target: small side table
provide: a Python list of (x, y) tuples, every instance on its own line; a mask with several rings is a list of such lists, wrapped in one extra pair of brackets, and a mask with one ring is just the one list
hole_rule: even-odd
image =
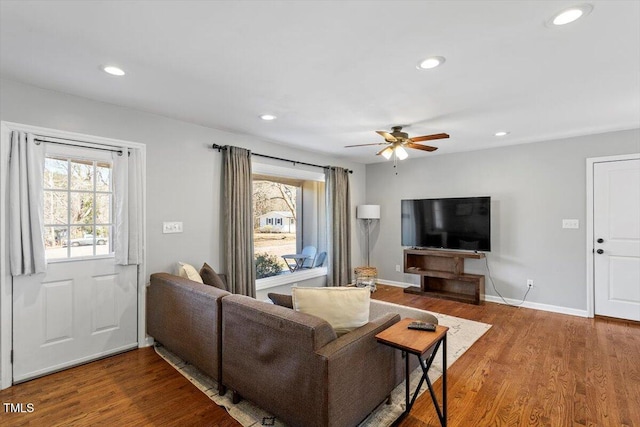
[[(426, 382), (435, 408), (442, 427), (446, 427), (447, 423), (446, 355), (446, 342), (448, 327), (438, 325), (435, 332), (408, 329), (407, 325), (416, 319), (405, 318), (388, 328), (382, 331), (375, 336), (379, 343), (401, 350), (405, 355), (405, 410), (393, 424), (395, 426), (408, 415), (424, 382)], [(428, 376), (428, 372), (435, 358), (437, 351), (442, 343), (442, 411), (438, 402), (430, 380)], [(417, 355), (422, 371), (422, 376), (412, 397), (410, 399), (409, 362), (409, 354)]]
[[(302, 268), (305, 261), (310, 257), (304, 254), (287, 254), (282, 256), (286, 263), (289, 269), (292, 273), (297, 271)], [(292, 259), (294, 263), (289, 263), (286, 259)]]

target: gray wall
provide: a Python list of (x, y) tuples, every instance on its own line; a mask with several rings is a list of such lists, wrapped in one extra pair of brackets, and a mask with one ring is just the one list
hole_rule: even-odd
[[(366, 202), (381, 205), (381, 219), (371, 232), (371, 264), (378, 267), (378, 277), (391, 281), (418, 284), (418, 276), (396, 272), (395, 267), (403, 264), (403, 248), (400, 241), (400, 203), (401, 199), (477, 196), (492, 196), (492, 250), (487, 258), (496, 288), (504, 297), (521, 300), (526, 290), (526, 279), (534, 279), (535, 286), (528, 296), (527, 301), (586, 311), (586, 158), (640, 152), (640, 130), (631, 130), (472, 152), (428, 157), (401, 161), (397, 177), (390, 162), (367, 165)], [(486, 274), (485, 260), (466, 260), (466, 272)], [(562, 219), (580, 219), (580, 229), (561, 229)], [(486, 286), (487, 294), (496, 295), (487, 276)]]
[[(144, 112), (95, 101), (2, 79), (0, 83), (0, 120), (144, 143), (147, 149), (147, 222), (147, 274), (160, 271), (173, 272), (176, 261), (184, 261), (199, 267), (205, 261), (218, 271), (223, 271), (221, 203), (221, 154), (211, 149), (212, 143), (241, 146), (259, 153), (322, 165), (329, 164), (354, 169), (351, 180), (353, 212), (356, 205), (364, 203), (365, 181), (365, 166), (340, 160), (309, 151), (301, 151), (252, 137), (212, 129)], [(162, 234), (162, 221), (183, 221), (185, 231), (180, 234)], [(352, 248), (355, 257), (361, 252), (358, 239), (353, 239)], [(289, 166), (285, 163), (274, 162), (280, 166)], [(354, 220), (353, 233), (358, 229)], [(6, 165), (0, 165), (4, 173)], [(354, 259), (354, 264), (359, 263), (359, 259)]]

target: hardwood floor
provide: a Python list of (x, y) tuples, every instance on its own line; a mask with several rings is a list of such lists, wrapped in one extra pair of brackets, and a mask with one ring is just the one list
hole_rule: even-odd
[[(609, 319), (588, 319), (490, 303), (478, 306), (402, 293), (402, 288), (380, 285), (373, 298), (492, 324), (492, 328), (479, 340), (448, 370), (449, 426), (640, 426), (640, 324)], [(4, 405), (0, 414), (0, 426), (106, 425), (197, 426), (239, 426), (237, 422), (167, 364), (150, 347), (126, 353), (17, 385), (0, 392), (0, 399)], [(409, 417), (403, 421), (402, 426), (439, 426), (429, 395), (425, 393), (417, 401)], [(6, 406), (10, 404), (23, 403), (22, 410), (27, 411), (26, 403), (34, 404), (32, 413), (11, 413)], [(440, 393), (440, 381), (436, 381), (436, 392)]]

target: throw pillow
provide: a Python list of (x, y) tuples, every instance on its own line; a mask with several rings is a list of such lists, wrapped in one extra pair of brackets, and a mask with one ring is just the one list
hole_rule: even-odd
[(215, 271), (214, 269), (205, 262), (200, 270), (199, 274), (202, 277), (203, 283), (223, 290), (227, 290), (224, 282)]
[(186, 278), (196, 282), (203, 283), (203, 281), (197, 270), (191, 265), (183, 262), (178, 262), (178, 276)]
[(276, 305), (282, 306), (288, 308), (293, 309), (292, 295), (290, 295), (273, 293), (268, 293), (268, 298)]
[(337, 335), (342, 335), (366, 324), (369, 318), (370, 292), (368, 288), (335, 287), (313, 288), (302, 288), (293, 287), (292, 292), (293, 307), (297, 311), (317, 316), (327, 321), (334, 329)]

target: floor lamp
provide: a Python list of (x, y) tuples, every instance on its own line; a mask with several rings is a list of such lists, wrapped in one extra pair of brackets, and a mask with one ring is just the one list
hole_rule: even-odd
[(357, 208), (357, 219), (361, 219), (366, 221), (366, 237), (367, 259), (367, 267), (370, 263), (370, 247), (369, 243), (370, 233), (370, 225), (372, 220), (376, 219), (380, 219), (380, 205), (359, 205)]

